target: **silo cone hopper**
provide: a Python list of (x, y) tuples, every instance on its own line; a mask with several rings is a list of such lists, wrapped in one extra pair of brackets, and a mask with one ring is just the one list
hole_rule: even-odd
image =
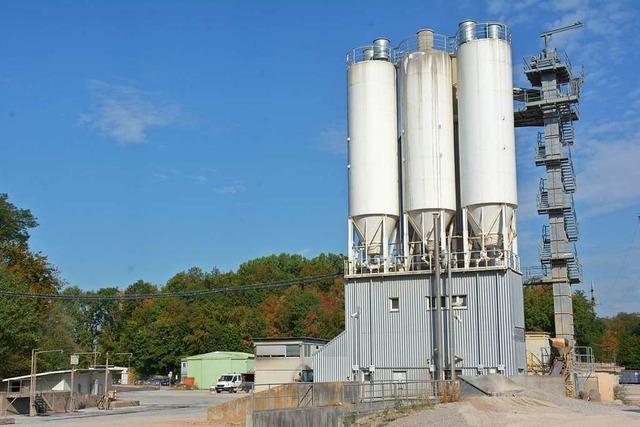
[(390, 246), (395, 245), (397, 234), (397, 217), (384, 215), (378, 216), (365, 216), (352, 218), (354, 226), (359, 242), (357, 246), (362, 255), (361, 261), (368, 269), (382, 269), (383, 265), (389, 266), (390, 256)]
[(446, 237), (447, 229), (453, 218), (456, 213), (446, 210), (437, 211), (429, 210), (408, 212), (407, 216), (408, 224), (410, 229), (408, 246), (409, 256), (407, 262), (409, 268), (419, 269), (420, 264), (425, 264), (432, 268), (431, 260), (434, 255), (434, 214), (440, 213), (440, 252), (444, 255), (447, 251), (447, 239)]
[(468, 248), (471, 252), (470, 257), (472, 263), (484, 263), (498, 261), (505, 257), (505, 252), (513, 250), (514, 243), (516, 235), (515, 230), (515, 212), (514, 208), (508, 205), (490, 204), (492, 205), (470, 206), (466, 209), (467, 222), (469, 229)]

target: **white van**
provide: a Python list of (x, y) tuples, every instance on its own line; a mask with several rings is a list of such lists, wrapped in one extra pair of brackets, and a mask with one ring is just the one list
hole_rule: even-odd
[(242, 379), (241, 374), (237, 374), (226, 374), (222, 375), (218, 381), (215, 386), (211, 386), (210, 392), (216, 391), (214, 392), (218, 393), (225, 391), (236, 393), (240, 388), (242, 383)]

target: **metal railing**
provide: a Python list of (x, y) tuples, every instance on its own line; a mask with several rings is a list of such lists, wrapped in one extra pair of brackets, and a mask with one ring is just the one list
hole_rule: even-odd
[[(511, 269), (519, 271), (521, 266), (519, 255), (513, 251), (489, 248), (462, 252), (452, 252), (449, 260), (452, 271), (482, 270)], [(384, 263), (384, 257), (379, 257), (379, 262), (372, 264), (362, 262), (358, 260), (345, 260), (345, 272), (351, 276), (379, 274), (384, 272), (389, 274), (403, 274), (409, 272), (419, 272), (428, 273), (435, 270), (435, 263), (432, 254), (415, 253), (408, 256), (394, 255), (390, 261), (386, 272), (382, 267)], [(448, 261), (445, 253), (441, 258), (442, 269), (446, 271)]]
[(551, 92), (543, 93), (541, 89), (525, 89), (518, 91), (514, 94), (514, 101), (526, 104), (541, 103), (560, 103), (571, 102), (580, 96), (581, 83), (575, 79), (570, 81), (567, 85), (558, 86), (555, 91), (555, 93)]
[[(471, 23), (465, 28), (460, 30), (453, 36), (449, 36), (442, 34), (432, 33), (428, 39), (431, 44), (430, 48), (443, 51), (454, 54), (460, 45), (467, 42), (478, 39), (500, 39), (511, 43), (511, 31), (509, 27), (503, 24), (494, 22), (487, 22), (483, 23)], [(390, 49), (388, 60), (393, 63), (397, 63), (406, 55), (419, 50), (419, 37), (416, 35), (403, 40), (397, 46)], [(376, 60), (372, 54), (374, 47), (372, 44), (353, 48), (347, 51), (345, 60), (347, 67), (355, 63), (368, 60)]]
[(562, 183), (562, 188), (555, 188), (555, 193), (563, 194), (563, 198), (561, 201), (549, 199), (549, 190), (547, 187), (547, 178), (540, 178), (539, 183), (539, 187), (537, 197), (536, 199), (538, 211), (555, 210), (559, 210), (568, 211), (574, 209), (575, 204), (573, 194), (572, 192), (567, 192)]
[(424, 381), (377, 381), (361, 383), (344, 383), (342, 390), (342, 403), (345, 415), (359, 416), (393, 407), (399, 407), (407, 405), (432, 405), (436, 403), (454, 401), (459, 398), (459, 382), (451, 380), (426, 380)]
[(491, 22), (477, 23), (469, 21), (469, 23), (465, 26), (460, 28), (455, 35), (456, 45), (457, 46), (470, 41), (478, 39), (500, 39), (511, 43), (511, 29), (506, 25), (495, 22)]
[(529, 285), (538, 284), (546, 281), (550, 274), (550, 270), (548, 266), (544, 265), (537, 266), (528, 266), (523, 269), (523, 280), (525, 285)]
[(317, 406), (318, 402), (315, 386), (323, 383), (314, 383), (299, 382), (295, 383), (280, 383), (256, 384), (250, 394), (252, 411), (271, 409), (277, 409), (307, 407)]
[[(393, 49), (395, 61), (400, 61), (405, 56), (410, 53), (422, 50), (420, 45), (421, 41), (420, 36), (416, 35), (401, 41), (396, 48)], [(442, 34), (432, 33), (428, 42), (432, 45), (427, 48), (453, 53), (455, 50), (456, 37), (447, 36)]]
[(250, 410), (252, 414), (282, 409), (297, 410), (301, 408), (336, 407), (341, 408), (343, 418), (354, 417), (393, 407), (420, 405), (432, 405), (439, 402), (447, 402), (456, 401), (459, 397), (459, 382), (450, 380), (404, 380), (396, 381), (306, 383), (288, 383), (258, 384), (251, 394)]
[(571, 245), (572, 249), (572, 258), (568, 261), (567, 266), (567, 271), (569, 280), (573, 283), (579, 283), (583, 281), (583, 269), (582, 265), (579, 260), (577, 253), (577, 249), (575, 243)]

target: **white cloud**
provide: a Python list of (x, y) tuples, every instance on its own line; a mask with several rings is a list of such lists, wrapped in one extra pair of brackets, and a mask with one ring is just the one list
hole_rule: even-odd
[[(571, 24), (580, 21), (584, 23), (584, 28), (552, 35), (552, 46), (571, 52), (573, 64), (583, 64), (587, 70), (590, 85), (611, 87), (612, 84), (619, 84), (611, 71), (611, 64), (620, 63), (622, 59), (637, 47), (639, 40), (633, 36), (638, 13), (634, 8), (635, 2), (628, 0), (617, 1), (603, 0), (525, 0), (521, 1), (503, 0), (487, 0), (487, 11), (494, 18), (513, 26), (530, 23), (535, 23), (539, 30), (548, 30)], [(552, 17), (553, 21), (537, 19), (539, 17)]]
[(227, 195), (231, 195), (241, 193), (247, 191), (247, 189), (244, 185), (240, 184), (237, 184), (233, 185), (223, 186), (216, 189), (217, 194)]
[(147, 139), (148, 129), (165, 127), (175, 123), (180, 118), (180, 108), (176, 105), (159, 100), (156, 95), (131, 86), (118, 85), (92, 79), (89, 83), (89, 91), (91, 96), (92, 104), (90, 112), (81, 116), (81, 123), (94, 129), (120, 143), (144, 143)]

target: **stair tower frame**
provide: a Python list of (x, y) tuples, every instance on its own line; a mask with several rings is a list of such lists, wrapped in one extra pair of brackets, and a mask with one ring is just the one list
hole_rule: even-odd
[(565, 338), (573, 347), (574, 343), (574, 329), (571, 285), (582, 282), (582, 275), (575, 244), (579, 237), (573, 195), (576, 190), (576, 182), (571, 153), (571, 148), (575, 140), (574, 121), (579, 119), (578, 105), (583, 78), (581, 74), (574, 77), (569, 59), (552, 47), (546, 45), (542, 52), (525, 62), (525, 74), (531, 84), (531, 89), (514, 89), (514, 99), (522, 106), (515, 111), (515, 127), (542, 127), (535, 146), (535, 165), (545, 167), (545, 177), (540, 182), (537, 204), (539, 214), (547, 216), (549, 222), (544, 226), (540, 250), (541, 274), (532, 283), (553, 285), (555, 332), (556, 338)]

